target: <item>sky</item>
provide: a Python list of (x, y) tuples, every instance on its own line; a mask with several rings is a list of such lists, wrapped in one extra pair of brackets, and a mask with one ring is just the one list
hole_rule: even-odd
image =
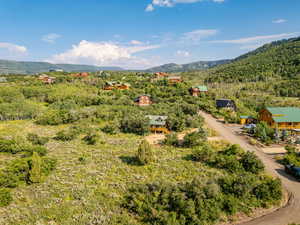
[(272, 41), (300, 36), (300, 0), (0, 0), (0, 59), (28, 61), (42, 61), (56, 63), (87, 64), (101, 66), (117, 66), (127, 69), (143, 69), (167, 63), (177, 63), (181, 64), (203, 60), (231, 59), (243, 54)]

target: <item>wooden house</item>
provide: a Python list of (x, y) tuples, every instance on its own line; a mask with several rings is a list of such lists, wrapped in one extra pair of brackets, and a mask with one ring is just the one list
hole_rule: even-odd
[(148, 106), (152, 104), (151, 97), (148, 95), (142, 95), (140, 96), (135, 99), (135, 103), (140, 106)]
[(106, 86), (105, 84), (104, 90), (128, 90), (130, 88), (130, 84), (126, 83), (118, 82), (114, 82), (114, 81), (112, 82), (106, 82)]
[(190, 89), (190, 94), (191, 92), (192, 96), (198, 97), (201, 93), (205, 93), (205, 95), (208, 91), (208, 90), (207, 86), (201, 85), (203, 86), (195, 86)]
[(259, 120), (261, 121), (265, 121), (270, 127), (275, 128), (281, 130), (295, 130), (300, 129), (300, 108), (294, 107), (268, 107), (264, 109), (262, 109), (259, 113)]
[(171, 76), (167, 78), (169, 83), (172, 84), (179, 83), (183, 82), (183, 78), (182, 80), (181, 76)]
[(171, 132), (168, 130), (166, 121), (168, 117), (166, 116), (148, 115), (149, 116), (145, 116), (149, 119), (150, 131), (156, 133), (162, 133), (167, 134)]
[(217, 109), (225, 109), (229, 110), (236, 111), (237, 109), (236, 105), (234, 101), (229, 99), (219, 99), (217, 100), (216, 101), (216, 105)]
[(44, 74), (42, 75), (40, 75), (38, 79), (39, 80), (43, 82), (45, 84), (51, 84), (55, 83), (55, 79), (57, 78), (53, 77), (49, 77), (48, 75)]

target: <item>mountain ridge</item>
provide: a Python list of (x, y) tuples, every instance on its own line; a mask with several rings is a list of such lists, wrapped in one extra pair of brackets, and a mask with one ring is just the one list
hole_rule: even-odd
[(42, 62), (22, 61), (4, 60), (0, 60), (0, 74), (32, 74), (44, 72), (48, 72), (50, 70), (61, 69), (67, 72), (95, 72), (101, 70), (113, 70), (120, 71), (125, 69), (118, 67), (100, 67), (91, 65), (71, 64), (54, 64), (46, 62)]

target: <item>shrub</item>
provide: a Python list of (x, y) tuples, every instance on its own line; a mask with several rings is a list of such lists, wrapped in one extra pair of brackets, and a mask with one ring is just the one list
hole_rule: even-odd
[(9, 205), (12, 201), (13, 200), (9, 189), (5, 188), (0, 188), (0, 207), (4, 207)]
[(164, 138), (163, 144), (171, 146), (175, 146), (175, 147), (179, 146), (179, 141), (176, 133), (169, 133), (171, 134), (167, 134), (165, 140)]
[(153, 155), (151, 147), (149, 143), (145, 140), (143, 140), (140, 144), (138, 150), (136, 158), (137, 158), (138, 162), (142, 165), (148, 164), (153, 161)]
[(71, 129), (67, 130), (63, 130), (58, 132), (55, 137), (56, 140), (65, 141), (69, 141), (73, 140), (77, 137), (78, 133), (75, 131)]
[(96, 134), (95, 134), (89, 133), (91, 134), (86, 135), (83, 139), (84, 142), (85, 140), (86, 144), (91, 145), (95, 145), (98, 139), (98, 135)]
[(233, 144), (235, 145), (231, 145), (223, 151), (223, 154), (228, 155), (232, 155), (239, 156), (243, 154), (244, 152), (244, 151), (239, 145)]
[(30, 162), (30, 166), (29, 177), (30, 182), (35, 183), (40, 183), (42, 179), (42, 168), (41, 170), (42, 164), (42, 160), (37, 152), (33, 152), (32, 158)]
[(118, 133), (119, 133), (119, 126), (116, 122), (112, 122), (112, 123), (105, 125), (102, 129), (101, 128), (102, 132), (109, 134), (114, 135)]
[(194, 150), (192, 156), (193, 160), (201, 162), (205, 162), (209, 164), (210, 164), (214, 163), (216, 155), (216, 153), (209, 145), (205, 144), (204, 144), (202, 145), (201, 145), (195, 149)]
[(127, 114), (129, 115), (125, 115), (123, 119), (121, 121), (121, 130), (125, 133), (134, 133), (139, 135), (143, 135), (149, 132), (149, 119), (143, 116), (144, 115), (139, 115)]
[(15, 138), (8, 139), (0, 138), (0, 152), (5, 152), (9, 153), (16, 154), (20, 152), (24, 151), (24, 141), (23, 139), (18, 137), (13, 137)]
[(45, 137), (41, 137), (36, 134), (32, 133), (29, 133), (27, 136), (27, 140), (31, 142), (32, 144), (37, 145), (45, 145), (49, 140), (49, 138)]
[(271, 202), (281, 200), (282, 196), (282, 193), (281, 182), (279, 178), (275, 179), (274, 179), (270, 177), (265, 177), (265, 178), (253, 191), (253, 192), (257, 198), (264, 202)]
[(199, 131), (190, 133), (184, 136), (183, 142), (183, 146), (188, 148), (198, 146), (202, 144), (206, 141), (207, 137), (207, 135), (204, 129), (200, 128)]
[(28, 152), (27, 156), (32, 156), (34, 152), (38, 153), (41, 156), (45, 156), (47, 153), (47, 148), (43, 147), (45, 146), (40, 146), (39, 145), (35, 146), (28, 146), (26, 149), (27, 154)]
[(264, 170), (264, 165), (257, 157), (253, 152), (247, 152), (241, 157), (240, 161), (243, 166), (244, 169), (248, 172), (255, 173), (253, 174), (258, 174)]

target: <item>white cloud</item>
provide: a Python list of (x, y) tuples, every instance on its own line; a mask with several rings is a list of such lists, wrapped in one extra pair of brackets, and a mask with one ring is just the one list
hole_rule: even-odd
[[(160, 7), (172, 7), (176, 5), (177, 4), (188, 4), (192, 3), (201, 2), (205, 0), (152, 0), (152, 3), (148, 4), (148, 5), (145, 10), (145, 11), (150, 12), (154, 10), (155, 10), (155, 6)], [(210, 1), (218, 3), (222, 3), (226, 0), (210, 0)]]
[(109, 42), (90, 42), (83, 39), (79, 44), (73, 45), (71, 49), (59, 54), (55, 55), (48, 61), (55, 63), (76, 63), (91, 64), (101, 66), (123, 66), (127, 68), (134, 67), (142, 67), (147, 66), (151, 64), (148, 60), (138, 57), (134, 54), (141, 52), (152, 49), (159, 48), (159, 45), (137, 45), (123, 46), (115, 43)]
[(182, 40), (189, 41), (195, 41), (193, 42), (199, 41), (205, 38), (216, 35), (218, 32), (217, 30), (213, 29), (198, 29), (200, 30), (196, 30), (189, 32), (183, 34)]
[(285, 19), (275, 19), (277, 20), (273, 20), (272, 23), (279, 24), (287, 22), (287, 20)]
[(133, 45), (142, 45), (143, 43), (143, 42), (136, 40), (132, 40), (130, 43)]
[(298, 35), (300, 32), (295, 32), (293, 33), (285, 33), (272, 35), (258, 36), (244, 38), (238, 39), (228, 40), (224, 40), (210, 41), (213, 43), (221, 43), (234, 44), (238, 44), (257, 43), (265, 43), (273, 40), (277, 40), (285, 38), (290, 38)]
[(191, 54), (187, 51), (182, 50), (178, 50), (176, 53), (177, 56), (184, 57), (189, 57), (190, 55)]
[(18, 45), (10, 43), (2, 42), (0, 42), (0, 48), (5, 49), (12, 53), (19, 53), (23, 54), (27, 52), (27, 48), (23, 46)]
[(147, 12), (149, 12), (154, 11), (154, 7), (153, 4), (148, 4), (145, 10)]
[(51, 34), (44, 35), (42, 38), (43, 42), (44, 41), (52, 44), (56, 42), (57, 39), (61, 37), (61, 35), (54, 33), (49, 33)]

